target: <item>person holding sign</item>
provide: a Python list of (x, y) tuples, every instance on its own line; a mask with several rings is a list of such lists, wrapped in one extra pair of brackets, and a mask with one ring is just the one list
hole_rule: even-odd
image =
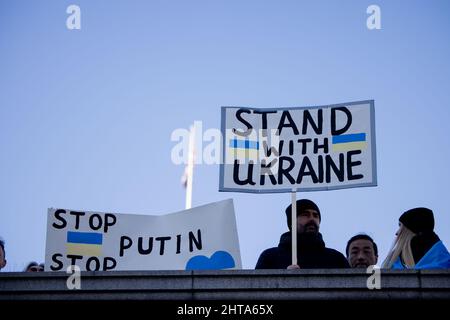
[(297, 224), (297, 265), (292, 265), (291, 255), (292, 251), (291, 226), (292, 224), (291, 218), (292, 204), (286, 208), (287, 220), (289, 231), (281, 235), (280, 241), (278, 247), (269, 248), (262, 252), (257, 262), (255, 269), (289, 269), (300, 268), (304, 269), (319, 268), (349, 268), (349, 265), (344, 255), (337, 251), (326, 247), (319, 230), (321, 219), (321, 214), (319, 208), (313, 201), (306, 199), (296, 200)]
[(433, 211), (427, 208), (420, 207), (408, 210), (399, 217), (399, 229), (396, 233), (396, 238), (392, 247), (382, 265), (383, 268), (402, 269), (443, 269), (450, 268), (450, 254), (445, 246), (434, 231), (434, 218)]

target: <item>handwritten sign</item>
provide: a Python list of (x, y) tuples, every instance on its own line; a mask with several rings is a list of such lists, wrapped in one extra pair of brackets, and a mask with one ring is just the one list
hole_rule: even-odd
[(157, 216), (151, 215), (120, 214), (62, 209), (48, 209), (48, 215), (45, 271), (66, 271), (70, 265), (76, 265), (83, 271), (130, 270), (197, 270), (238, 269), (242, 268), (233, 204), (230, 199), (170, 214)]
[(377, 185), (374, 110), (374, 100), (370, 100), (332, 105), (309, 107), (263, 109), (236, 107), (222, 107), (222, 135), (224, 139), (220, 172), (220, 191), (267, 193), (301, 191), (317, 191), (356, 187), (373, 186)]

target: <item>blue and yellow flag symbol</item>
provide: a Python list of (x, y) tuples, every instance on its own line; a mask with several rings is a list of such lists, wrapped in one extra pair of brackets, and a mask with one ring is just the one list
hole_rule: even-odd
[(67, 231), (67, 241), (66, 246), (67, 250), (67, 254), (87, 256), (98, 256), (103, 255), (101, 251), (102, 247), (103, 233), (85, 232), (79, 232)]
[(366, 137), (366, 133), (357, 133), (353, 134), (348, 134), (342, 135), (332, 136), (332, 152), (338, 152), (356, 150), (361, 150), (367, 147)]
[(259, 142), (251, 140), (245, 139), (246, 140), (234, 138), (229, 141), (228, 150), (229, 157), (236, 159), (257, 160), (259, 151)]

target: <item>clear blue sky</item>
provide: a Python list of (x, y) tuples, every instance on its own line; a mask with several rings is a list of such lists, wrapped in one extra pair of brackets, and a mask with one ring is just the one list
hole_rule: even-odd
[[(392, 243), (400, 214), (407, 209), (418, 206), (429, 206), (435, 213), (436, 231), (446, 245), (450, 245), (449, 154), (450, 86), (450, 1), (220, 1), (216, 0), (164, 1), (32, 1), (0, 0), (0, 236), (6, 240), (8, 265), (5, 271), (19, 271), (31, 260), (44, 261), (47, 207), (55, 207), (158, 215), (184, 209), (185, 193), (179, 181), (185, 167), (172, 164), (169, 152), (175, 144), (169, 139), (173, 130), (187, 127), (195, 120), (203, 121), (203, 129), (220, 128), (220, 106), (233, 105), (263, 108), (328, 104), (371, 99), (375, 99), (378, 187), (297, 194), (315, 200), (322, 212), (321, 232), (328, 247), (344, 251), (347, 240), (356, 233), (365, 232), (373, 236), (380, 248), (380, 264)], [(243, 267), (253, 269), (261, 250), (278, 244), (280, 234), (287, 230), (284, 208), (290, 203), (290, 194), (260, 194), (218, 193), (219, 166), (214, 165), (195, 166), (193, 205), (199, 205), (228, 198), (234, 198)], [(68, 30), (66, 9), (71, 3), (81, 7), (81, 30)], [(381, 30), (368, 30), (366, 9), (372, 3), (381, 7)]]

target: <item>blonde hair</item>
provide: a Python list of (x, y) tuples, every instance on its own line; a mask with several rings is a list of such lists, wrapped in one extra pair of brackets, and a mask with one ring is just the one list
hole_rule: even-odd
[(399, 257), (400, 255), (404, 265), (409, 268), (413, 268), (415, 266), (415, 262), (413, 256), (411, 246), (411, 240), (416, 234), (403, 225), (401, 225), (396, 238), (385, 260), (383, 261), (382, 268), (391, 268), (392, 266)]

